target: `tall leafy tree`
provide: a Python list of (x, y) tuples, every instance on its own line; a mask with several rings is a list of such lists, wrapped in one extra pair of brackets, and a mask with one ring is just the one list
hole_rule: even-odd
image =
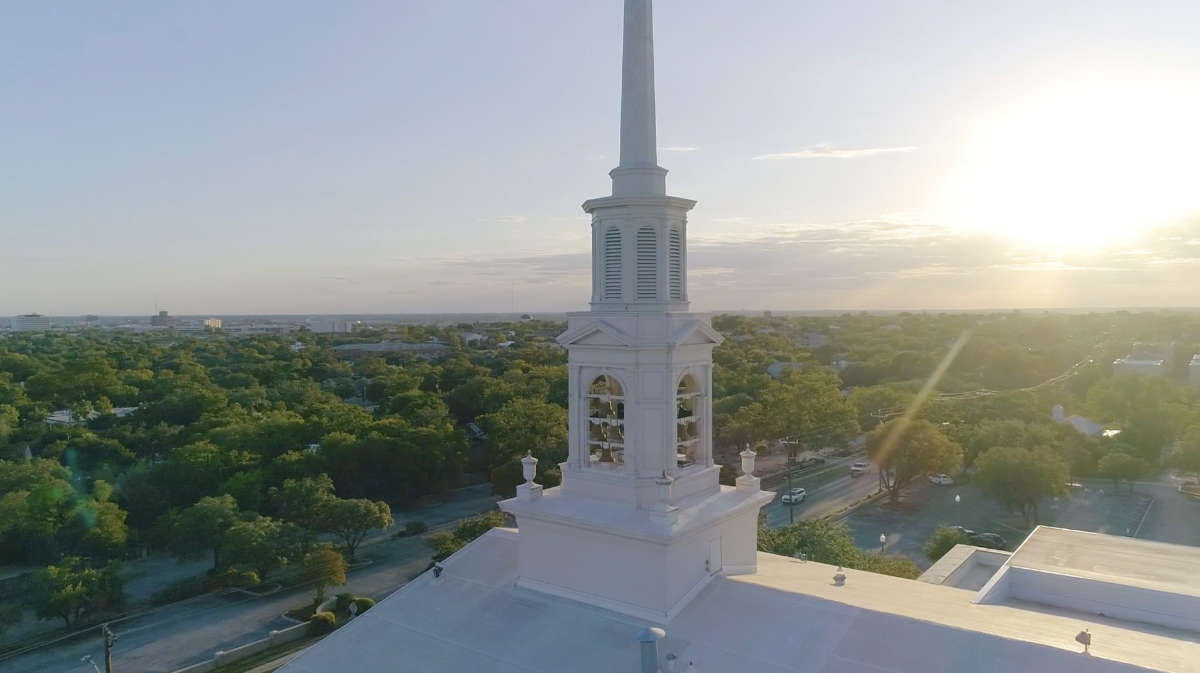
[(111, 563), (101, 568), (87, 567), (79, 557), (68, 557), (35, 573), (32, 579), (29, 600), (40, 619), (61, 618), (67, 626), (71, 626), (86, 614), (120, 608), (124, 601), (124, 596), (119, 564)]
[(221, 568), (223, 563), (222, 551), (226, 544), (226, 534), (239, 518), (237, 503), (231, 495), (204, 497), (178, 514), (170, 526), (169, 546), (173, 553), (182, 558), (191, 558), (206, 552), (211, 552), (214, 568)]
[(974, 479), (982, 491), (1008, 507), (1020, 511), (1027, 526), (1038, 524), (1038, 503), (1046, 497), (1066, 495), (1068, 467), (1065, 461), (1045, 450), (1032, 450), (1021, 447), (993, 447), (980, 455), (976, 462), (978, 468)]
[(902, 417), (878, 427), (868, 435), (866, 446), (868, 456), (878, 466), (881, 486), (889, 491), (891, 502), (897, 502), (903, 489), (917, 477), (931, 473), (953, 473), (962, 465), (962, 450), (960, 446), (941, 433), (936, 426), (926, 420), (912, 420)]

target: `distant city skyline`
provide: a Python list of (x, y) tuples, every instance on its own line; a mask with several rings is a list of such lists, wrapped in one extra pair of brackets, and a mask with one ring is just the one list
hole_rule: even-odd
[[(557, 312), (585, 309), (590, 292), (589, 225), (579, 203), (609, 193), (608, 171), (617, 164), (618, 2), (452, 2), (372, 3), (262, 2), (251, 6), (83, 5), (68, 11), (35, 2), (12, 9), (0, 29), (0, 123), (9, 129), (0, 183), (0, 315), (151, 315), (157, 307), (181, 315)], [(1168, 307), (1200, 306), (1200, 72), (1200, 4), (1167, 2), (1023, 3), (808, 3), (657, 0), (659, 155), (672, 194), (700, 199), (689, 220), (690, 286), (696, 310), (839, 310)]]

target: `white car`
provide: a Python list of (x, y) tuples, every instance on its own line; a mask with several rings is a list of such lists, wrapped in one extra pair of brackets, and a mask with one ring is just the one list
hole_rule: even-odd
[(933, 474), (928, 477), (930, 484), (946, 486), (954, 484), (954, 480), (947, 474)]
[(807, 497), (806, 489), (799, 487), (790, 489), (792, 490), (782, 496), (782, 502), (786, 504), (798, 504), (803, 502)]
[(861, 476), (868, 471), (868, 464), (864, 461), (855, 461), (850, 468), (850, 477), (856, 477)]

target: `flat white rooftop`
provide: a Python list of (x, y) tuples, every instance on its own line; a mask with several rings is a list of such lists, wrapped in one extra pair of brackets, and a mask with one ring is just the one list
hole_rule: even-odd
[[(717, 578), (664, 627), (668, 635), (660, 644), (660, 656), (677, 655), (682, 673), (691, 660), (699, 672), (848, 673), (1084, 673), (1159, 671), (1194, 673), (1200, 670), (1200, 645), (1197, 633), (1052, 610), (1018, 603), (986, 604), (974, 601), (977, 592), (850, 570), (844, 587), (834, 585), (834, 567), (760, 552), (758, 574)], [(448, 559), (440, 579), (427, 572), (280, 669), (284, 673), (419, 671), (424, 673), (459, 672), (614, 673), (639, 671), (636, 635), (647, 623), (627, 616), (515, 586), (518, 531), (496, 528)], [(1093, 639), (1090, 655), (1083, 655), (1074, 635), (1089, 628)]]
[(1008, 560), (1008, 566), (1065, 574), (1116, 584), (1200, 597), (1200, 547), (1170, 544), (1125, 537), (1042, 526), (1036, 529)]

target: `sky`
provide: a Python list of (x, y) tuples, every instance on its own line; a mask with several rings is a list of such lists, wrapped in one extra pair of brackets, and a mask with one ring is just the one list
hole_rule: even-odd
[[(30, 2), (8, 7), (0, 31), (0, 313), (149, 315), (156, 307), (185, 315), (584, 310), (590, 294), (589, 221), (579, 204), (611, 190), (607, 172), (617, 164), (621, 0), (408, 0), (397, 2)], [(1200, 269), (1200, 2), (932, 2), (657, 0), (655, 12), (659, 163), (669, 170), (668, 193), (700, 201), (689, 217), (689, 289), (693, 309), (992, 309), (1034, 307), (1197, 306)]]

